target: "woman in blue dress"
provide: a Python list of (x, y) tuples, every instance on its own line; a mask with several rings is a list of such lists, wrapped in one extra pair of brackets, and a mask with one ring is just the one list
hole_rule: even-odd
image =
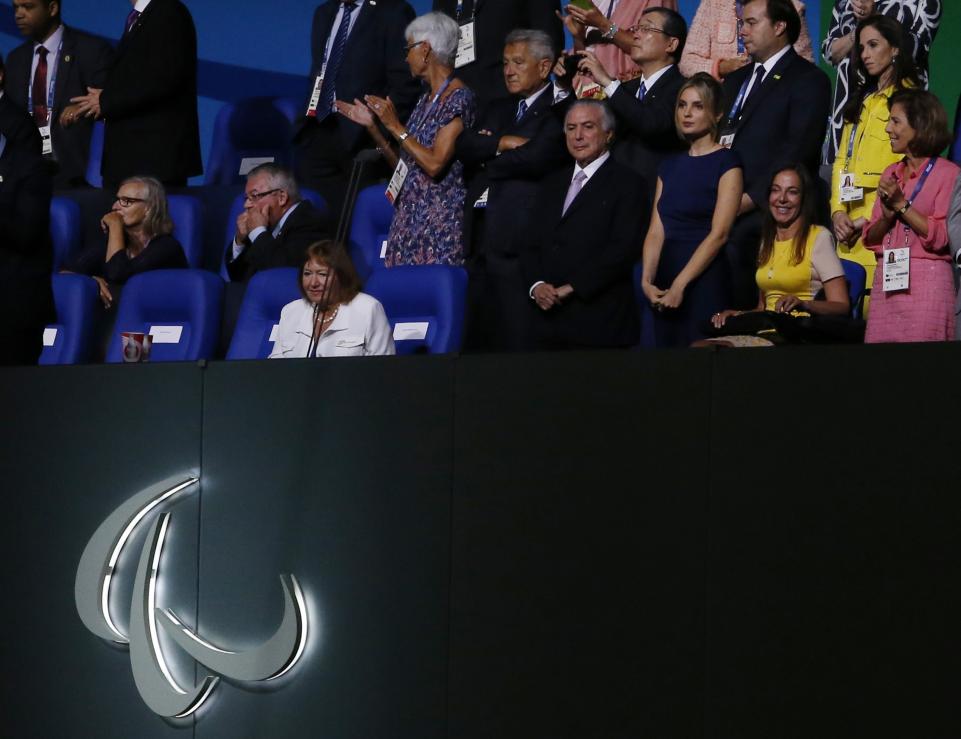
[[(416, 19), (405, 29), (407, 60), (412, 75), (424, 81), (430, 88), (419, 100), (406, 125), (402, 124), (390, 99), (367, 94), (364, 101), (337, 102), (338, 110), (353, 121), (365, 126), (388, 162), (395, 170), (387, 196), (396, 207), (389, 232), (385, 262), (386, 266), (430, 264), (461, 265), (464, 253), (463, 214), (466, 191), (462, 163), (454, 159), (455, 142), (462, 131), (473, 126), (475, 114), (474, 94), (452, 75), (459, 35), (458, 23), (442, 13), (429, 13)], [(377, 124), (377, 120), (396, 141), (397, 150), (388, 142)]]
[(719, 83), (706, 73), (697, 73), (679, 91), (675, 116), (678, 133), (689, 142), (689, 152), (663, 160), (659, 170), (654, 209), (643, 249), (642, 289), (654, 310), (655, 341), (658, 347), (686, 346), (706, 336), (702, 328), (714, 313), (724, 308), (729, 302), (729, 278), (726, 260), (719, 258), (737, 214), (743, 190), (742, 167), (737, 154), (719, 144), (719, 126), (723, 113), (722, 90)]

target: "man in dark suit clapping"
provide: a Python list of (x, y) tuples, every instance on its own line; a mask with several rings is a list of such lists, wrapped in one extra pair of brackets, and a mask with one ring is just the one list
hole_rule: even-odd
[(62, 24), (59, 0), (13, 0), (15, 20), (19, 31), (30, 40), (15, 49), (7, 57), (6, 93), (33, 117), (44, 140), (44, 156), (54, 177), (54, 185), (57, 189), (86, 186), (85, 178), (93, 120), (86, 117), (70, 128), (64, 128), (59, 121), (59, 115), (71, 98), (87, 94), (88, 87), (102, 88), (113, 57), (113, 51), (107, 41)]
[(505, 38), (514, 29), (535, 29), (543, 31), (550, 36), (555, 50), (563, 48), (564, 40), (562, 23), (556, 13), (560, 8), (560, 0), (433, 0), (433, 10), (443, 12), (456, 20), (461, 27), (462, 46), (466, 28), (473, 34), (474, 52), (471, 56), (459, 55), (456, 74), (476, 94), (479, 113), (483, 114), (485, 107), (492, 101), (506, 96), (502, 82), (502, 54)]
[(618, 134), (613, 151), (615, 159), (629, 166), (644, 177), (649, 196), (653, 199), (659, 165), (664, 156), (686, 150), (688, 145), (678, 134), (675, 121), (675, 107), (678, 93), (685, 80), (677, 66), (682, 54), (687, 34), (686, 21), (676, 12), (667, 8), (653, 7), (644, 12), (639, 23), (630, 30), (635, 41), (630, 56), (641, 69), (641, 77), (622, 84), (611, 76), (590, 51), (584, 51), (580, 69), (589, 73), (604, 90), (617, 120)]
[(124, 24), (124, 32), (102, 90), (92, 86), (86, 95), (76, 97), (60, 117), (67, 126), (84, 117), (103, 118), (106, 122), (101, 171), (106, 189), (112, 188), (128, 177), (139, 175), (153, 176), (169, 187), (186, 186), (188, 178), (202, 173), (197, 106), (197, 44), (195, 27), (189, 11), (180, 0), (130, 0), (133, 7)]
[(464, 131), (457, 140), (456, 155), (471, 172), (467, 201), (468, 208), (476, 212), (475, 229), (472, 282), (480, 288), (473, 291), (471, 340), (487, 348), (505, 351), (523, 350), (529, 345), (529, 305), (520, 268), (519, 256), (529, 227), (536, 218), (534, 203), (542, 177), (569, 162), (562, 126), (562, 104), (555, 106), (549, 76), (555, 54), (552, 40), (546, 33), (536, 30), (517, 30), (508, 35), (503, 54), (504, 85), (512, 97), (498, 99), (488, 106), (474, 130)]
[(610, 348), (635, 346), (639, 340), (639, 325), (632, 282), (633, 265), (637, 261), (648, 222), (647, 195), (642, 177), (611, 158), (609, 149), (614, 133), (614, 117), (604, 103), (585, 99), (571, 105), (564, 122), (568, 150), (575, 161), (574, 165), (545, 180), (535, 211), (539, 216), (523, 255), (523, 266), (535, 312), (533, 346), (540, 349)]
[(825, 136), (831, 98), (830, 82), (825, 74), (814, 65), (796, 54), (792, 46), (800, 34), (801, 20), (791, 0), (745, 0), (741, 36), (753, 62), (726, 77), (723, 84), (727, 117), (722, 130), (721, 142), (739, 153), (743, 162), (744, 188), (740, 210), (726, 251), (731, 267), (735, 308), (747, 310), (757, 305), (755, 273), (760, 240), (761, 210), (766, 204), (768, 191), (773, 174), (784, 166), (796, 163), (804, 164), (813, 175), (817, 173), (821, 147)]

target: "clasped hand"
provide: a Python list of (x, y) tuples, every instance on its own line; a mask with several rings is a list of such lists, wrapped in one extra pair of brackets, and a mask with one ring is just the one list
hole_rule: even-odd
[(547, 283), (541, 283), (534, 288), (533, 295), (535, 301), (538, 307), (545, 311), (549, 310), (555, 306), (559, 305), (573, 293), (573, 289), (571, 285), (567, 284), (557, 287)]
[(654, 285), (650, 282), (642, 282), (642, 290), (654, 309), (660, 311), (666, 309), (676, 309), (682, 304), (684, 296), (684, 288), (674, 284), (667, 290), (663, 290)]

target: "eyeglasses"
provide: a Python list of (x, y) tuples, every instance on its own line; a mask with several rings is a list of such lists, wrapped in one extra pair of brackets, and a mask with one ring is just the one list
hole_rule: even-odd
[(414, 48), (421, 44), (425, 43), (424, 39), (423, 41), (418, 41), (408, 45), (405, 45), (405, 54), (407, 53)]
[(144, 199), (128, 197), (118, 196), (115, 198), (115, 202), (119, 203), (123, 208), (129, 207), (135, 203), (142, 203), (147, 201)]
[(282, 188), (275, 188), (266, 191), (260, 192), (253, 192), (245, 194), (245, 201), (258, 202), (267, 196), (280, 191)]
[(655, 33), (674, 37), (662, 29), (656, 27), (645, 25), (641, 25), (637, 24), (626, 29), (628, 33), (635, 34), (641, 33), (644, 34), (648, 34)]

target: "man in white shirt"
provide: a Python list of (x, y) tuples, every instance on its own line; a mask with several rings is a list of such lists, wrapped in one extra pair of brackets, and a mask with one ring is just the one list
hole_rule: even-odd
[(244, 281), (260, 270), (286, 266), (302, 267), (307, 246), (331, 237), (326, 217), (308, 201), (301, 199), (298, 186), (290, 170), (276, 164), (262, 164), (248, 173), (245, 191), (244, 209), (237, 219), (235, 235), (225, 254), (226, 268), (232, 281)]

